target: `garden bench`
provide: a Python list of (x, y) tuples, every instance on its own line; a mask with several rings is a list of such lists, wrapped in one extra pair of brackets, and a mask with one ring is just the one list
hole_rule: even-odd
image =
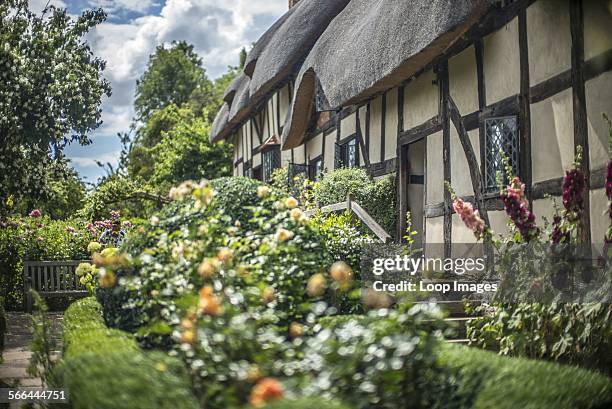
[(27, 312), (31, 312), (32, 308), (32, 297), (30, 293), (30, 289), (34, 290), (43, 298), (63, 297), (67, 296), (76, 297), (83, 297), (88, 295), (88, 291), (84, 285), (80, 283), (79, 278), (76, 274), (76, 269), (79, 264), (88, 261), (70, 260), (65, 261), (23, 261), (24, 308)]

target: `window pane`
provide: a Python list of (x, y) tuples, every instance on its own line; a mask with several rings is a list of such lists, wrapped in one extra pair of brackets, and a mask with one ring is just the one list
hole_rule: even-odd
[[(505, 183), (507, 183), (510, 176), (519, 175), (519, 137), (516, 116), (509, 117), (493, 118), (485, 120), (485, 150), (484, 177), (485, 191), (490, 192), (497, 191), (497, 173), (501, 174)], [(506, 175), (502, 153), (507, 157), (512, 170), (513, 175)]]
[(346, 166), (349, 167), (357, 167), (357, 158), (356, 139), (352, 139), (346, 144), (347, 150), (347, 155)]

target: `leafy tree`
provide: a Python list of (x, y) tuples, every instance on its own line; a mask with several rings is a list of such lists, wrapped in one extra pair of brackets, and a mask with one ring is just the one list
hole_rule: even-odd
[(63, 160), (59, 160), (54, 162), (46, 169), (44, 174), (46, 187), (48, 187), (42, 196), (38, 197), (24, 197), (14, 211), (19, 214), (26, 214), (34, 209), (38, 209), (53, 219), (67, 219), (74, 216), (77, 211), (82, 207), (85, 196), (85, 186), (78, 174), (70, 165), (68, 161)]
[(63, 148), (71, 142), (76, 141), (81, 144), (89, 143), (88, 133), (99, 126), (101, 116), (100, 103), (103, 95), (110, 95), (110, 84), (101, 77), (106, 63), (93, 55), (84, 37), (90, 29), (105, 20), (106, 16), (101, 9), (87, 11), (74, 20), (64, 10), (48, 6), (40, 17), (29, 11), (27, 0), (4, 0), (0, 4), (0, 133), (2, 140), (0, 147), (0, 214), (6, 214), (13, 203), (17, 204), (23, 196), (40, 197), (47, 189), (45, 173), (53, 159), (61, 158)]
[(179, 106), (190, 101), (190, 97), (197, 98), (201, 106), (206, 106), (213, 100), (214, 96), (212, 91), (213, 85), (207, 76), (200, 57), (195, 52), (192, 46), (181, 40), (181, 42), (174, 42), (167, 48), (163, 45), (158, 46), (154, 54), (150, 56), (147, 69), (137, 83), (136, 90), (135, 109), (139, 120), (147, 121), (155, 111), (160, 110), (171, 104)]
[(198, 180), (203, 178), (212, 179), (231, 175), (231, 162), (232, 152), (230, 146), (224, 142), (213, 144), (209, 142), (210, 124), (207, 119), (193, 114), (189, 109), (184, 108), (179, 111), (183, 119), (177, 125), (167, 132), (162, 132), (162, 141), (149, 151), (153, 162), (153, 172), (151, 176), (150, 183), (165, 190), (177, 183), (189, 179)]

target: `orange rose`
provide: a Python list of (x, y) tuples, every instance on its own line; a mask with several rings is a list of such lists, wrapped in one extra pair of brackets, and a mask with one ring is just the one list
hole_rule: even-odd
[(330, 269), (330, 274), (333, 279), (343, 288), (347, 288), (352, 280), (353, 274), (352, 269), (346, 263), (342, 261), (338, 261), (333, 264)]
[(249, 401), (252, 406), (257, 407), (263, 407), (267, 403), (274, 400), (282, 399), (284, 394), (283, 387), (279, 381), (273, 378), (263, 378), (252, 389)]
[(221, 299), (213, 294), (213, 289), (209, 286), (204, 286), (200, 291), (199, 308), (202, 313), (208, 315), (214, 316), (220, 314), (223, 310)]

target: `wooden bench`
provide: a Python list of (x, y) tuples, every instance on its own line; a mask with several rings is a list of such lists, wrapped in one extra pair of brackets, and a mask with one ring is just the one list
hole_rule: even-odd
[(63, 297), (68, 296), (83, 297), (89, 295), (86, 287), (80, 283), (79, 278), (76, 274), (76, 268), (81, 263), (90, 261), (69, 260), (65, 261), (23, 261), (23, 270), (24, 306), (27, 312), (31, 312), (33, 300), (29, 289), (35, 290), (43, 298)]

